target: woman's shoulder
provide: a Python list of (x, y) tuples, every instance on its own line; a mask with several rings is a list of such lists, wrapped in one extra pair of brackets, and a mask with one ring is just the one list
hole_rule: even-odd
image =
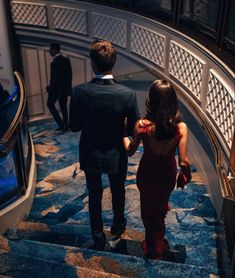
[(178, 128), (185, 129), (183, 128), (187, 128), (187, 126), (185, 122), (182, 121), (177, 124)]
[(182, 121), (177, 124), (178, 130), (178, 131), (181, 135), (186, 132), (187, 132), (187, 126), (185, 122)]

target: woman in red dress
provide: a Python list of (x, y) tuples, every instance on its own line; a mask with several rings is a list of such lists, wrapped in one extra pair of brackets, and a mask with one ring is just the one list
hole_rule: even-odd
[(125, 148), (129, 156), (133, 155), (137, 149), (141, 141), (143, 142), (144, 152), (139, 165), (137, 173), (137, 185), (140, 192), (141, 214), (142, 219), (145, 229), (145, 240), (142, 244), (146, 258), (157, 259), (162, 259), (165, 252), (170, 248), (165, 238), (165, 217), (167, 213), (168, 203), (171, 193), (175, 187), (177, 172), (177, 166), (175, 158), (176, 149), (178, 149), (179, 164), (181, 168), (181, 172), (177, 180), (178, 186), (182, 187), (191, 180), (191, 175), (188, 156), (187, 155), (187, 127), (179, 115), (177, 97), (174, 89), (168, 81), (162, 80), (156, 80), (150, 87), (148, 96), (146, 102), (146, 118), (137, 121), (132, 139), (130, 139), (126, 136), (123, 140)]

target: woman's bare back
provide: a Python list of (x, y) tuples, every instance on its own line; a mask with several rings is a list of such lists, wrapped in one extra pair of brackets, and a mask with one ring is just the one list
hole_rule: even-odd
[(155, 123), (154, 125), (151, 121), (144, 119), (142, 120), (140, 120), (139, 123), (140, 128), (139, 132), (144, 133), (146, 133), (146, 140), (148, 141), (148, 145), (151, 150), (154, 154), (159, 155), (165, 156), (168, 155), (172, 148), (173, 147), (175, 138), (173, 138), (170, 140), (157, 140), (154, 136), (154, 135), (156, 128)]

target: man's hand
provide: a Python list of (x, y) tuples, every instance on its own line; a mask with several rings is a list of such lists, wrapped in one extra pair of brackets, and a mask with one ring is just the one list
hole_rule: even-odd
[(46, 88), (46, 90), (49, 94), (50, 90), (50, 88), (49, 84)]

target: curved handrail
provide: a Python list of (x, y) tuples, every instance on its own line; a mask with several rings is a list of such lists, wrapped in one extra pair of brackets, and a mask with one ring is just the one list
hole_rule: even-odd
[[(203, 125), (204, 128), (210, 139), (215, 152), (215, 156), (216, 160), (215, 166), (218, 174), (220, 187), (221, 189), (222, 197), (231, 201), (235, 202), (235, 194), (233, 190), (227, 175), (227, 169), (225, 170), (222, 165), (222, 151), (221, 146), (217, 137), (215, 133), (211, 127), (209, 121), (201, 111), (197, 109), (196, 108), (192, 103), (190, 97), (186, 97), (183, 93), (182, 96), (187, 103), (190, 107), (190, 108)], [(179, 87), (178, 88), (177, 92), (181, 93), (181, 91)]]
[(7, 154), (10, 148), (14, 143), (16, 139), (13, 135), (21, 120), (24, 112), (25, 111), (26, 101), (26, 93), (24, 81), (20, 73), (16, 71), (14, 73), (20, 92), (20, 99), (18, 108), (14, 117), (11, 123), (5, 133), (0, 140), (0, 145), (1, 149), (0, 156), (3, 156)]

